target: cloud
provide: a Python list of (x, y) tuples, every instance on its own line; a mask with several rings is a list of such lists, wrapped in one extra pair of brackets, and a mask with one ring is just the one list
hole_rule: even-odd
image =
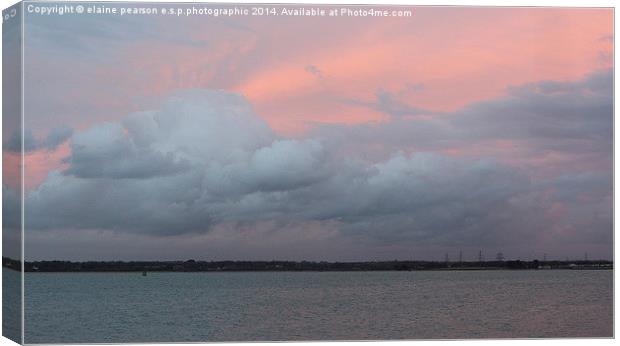
[[(45, 138), (40, 140), (36, 138), (30, 129), (25, 129), (23, 135), (23, 152), (30, 152), (42, 149), (52, 151), (71, 137), (73, 130), (67, 127), (58, 127), (51, 130)], [(16, 130), (11, 135), (4, 145), (5, 150), (13, 152), (22, 152), (22, 134), (20, 130)]]
[(3, 243), (2, 247), (3, 255), (9, 257), (17, 259), (21, 257), (22, 240), (21, 215), (21, 194), (17, 191), (8, 187), (3, 184), (2, 189), (2, 221)]
[(572, 145), (574, 140), (583, 140), (586, 144), (610, 146), (613, 131), (610, 125), (613, 117), (612, 70), (605, 70), (593, 74), (584, 79), (574, 82), (543, 81), (510, 88), (506, 97), (495, 100), (474, 104), (456, 113), (452, 119), (452, 123), (455, 128), (463, 129), (461, 135), (469, 139), (482, 138), (497, 138), (535, 141), (536, 147), (560, 147), (568, 145), (567, 150), (579, 150), (579, 146)]
[(41, 147), (45, 147), (48, 150), (54, 150), (60, 145), (70, 138), (73, 133), (73, 129), (66, 127), (58, 127), (51, 130), (48, 135), (40, 144)]
[(125, 134), (125, 130), (119, 123), (106, 123), (92, 128), (82, 133), (76, 134), (72, 140), (71, 147), (71, 155), (64, 161), (70, 165), (65, 173), (84, 178), (146, 178), (154, 176), (173, 174), (180, 172), (189, 165), (187, 161), (176, 157), (173, 153), (153, 151), (147, 146), (142, 146)]
[(27, 152), (35, 150), (38, 148), (38, 143), (36, 139), (30, 130), (26, 129), (23, 133), (23, 142), (22, 139), (22, 134), (21, 130), (14, 131), (4, 145), (5, 150), (13, 152), (21, 152), (23, 147), (23, 151)]
[(320, 79), (323, 79), (324, 77), (323, 73), (317, 66), (313, 65), (309, 65), (305, 67), (305, 71), (315, 76)]
[(4, 231), (5, 230), (17, 231), (21, 232), (21, 226), (20, 228), (21, 218), (21, 202), (20, 197), (18, 192), (10, 188), (3, 184), (2, 189), (2, 205), (3, 219), (2, 223)]
[[(227, 229), (251, 229), (255, 226), (277, 235), (289, 228), (318, 235), (325, 234), (350, 239), (369, 247), (393, 244), (426, 244), (430, 246), (514, 246), (537, 247), (553, 244), (585, 242), (604, 244), (611, 239), (611, 181), (608, 168), (598, 165), (577, 169), (564, 165), (561, 174), (539, 179), (531, 167), (505, 163), (503, 157), (512, 155), (514, 150), (499, 147), (480, 157), (444, 155), (440, 150), (477, 141), (488, 142), (504, 138), (523, 142), (531, 152), (554, 150), (575, 154), (592, 152), (607, 160), (612, 136), (606, 126), (612, 124), (607, 74), (602, 73), (572, 83), (540, 82), (512, 89), (506, 97), (474, 105), (436, 119), (394, 118), (381, 124), (320, 126), (303, 138), (283, 138), (272, 131), (241, 95), (215, 90), (190, 90), (176, 93), (164, 101), (159, 109), (132, 114), (120, 121), (100, 124), (72, 135), (66, 171), (50, 173), (46, 180), (26, 196), (27, 228), (43, 230), (108, 230), (124, 234), (159, 236), (220, 233)], [(590, 147), (575, 146), (573, 140), (590, 143)]]
[[(477, 157), (494, 157), (502, 162), (538, 170), (553, 169), (556, 175), (563, 171), (599, 169), (609, 170), (611, 166), (613, 133), (613, 105), (612, 70), (602, 70), (575, 81), (543, 81), (509, 88), (504, 96), (470, 105), (454, 112), (436, 113), (431, 116), (413, 116), (433, 113), (410, 106), (410, 102), (395, 95), (384, 91), (383, 101), (364, 105), (392, 116), (389, 121), (377, 123), (366, 123), (354, 125), (321, 125), (314, 129), (313, 136), (320, 137), (348, 153), (362, 153), (375, 159), (387, 157), (396, 150), (411, 152), (455, 152), (462, 156)], [(397, 115), (411, 115), (405, 118)]]
[[(375, 92), (375, 100), (369, 102), (361, 100), (343, 100), (344, 103), (365, 107), (390, 115), (392, 117), (414, 117), (422, 115), (428, 115), (441, 114), (439, 112), (412, 106), (404, 102), (396, 95), (384, 90), (379, 90)], [(424, 88), (418, 84), (416, 85), (407, 84), (407, 89), (411, 89), (408, 91), (417, 91)]]

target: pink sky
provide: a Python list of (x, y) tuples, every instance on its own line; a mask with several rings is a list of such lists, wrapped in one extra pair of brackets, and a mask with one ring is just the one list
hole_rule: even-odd
[[(255, 239), (239, 248), (238, 255), (263, 247), (257, 254), (272, 256), (273, 239), (260, 236), (281, 227), (300, 226), (290, 238), (305, 248), (310, 238), (323, 239), (309, 248), (320, 249), (338, 237), (347, 240), (332, 258), (357, 258), (349, 245), (365, 238), (377, 254), (383, 243), (403, 243), (401, 258), (410, 256), (408, 246), (428, 246), (446, 241), (513, 247), (513, 258), (534, 250), (573, 253), (572, 243), (586, 244), (606, 258), (611, 255), (611, 180), (613, 32), (613, 9), (547, 8), (415, 7), (411, 18), (337, 17), (224, 17), (128, 16), (124, 17), (26, 16), (24, 70), (24, 121), (31, 150), (25, 154), (25, 182), (31, 229), (62, 231), (49, 237), (103, 230), (118, 232), (118, 249), (129, 243), (122, 234), (143, 233), (148, 236), (183, 235), (187, 232), (206, 232), (216, 237), (218, 226), (249, 222)], [(6, 185), (17, 185), (19, 154), (4, 151)], [(204, 254), (201, 243), (191, 251), (173, 249), (177, 255)], [(233, 243), (246, 235), (231, 233)], [(41, 249), (50, 248), (43, 238)]]
[[(246, 23), (253, 31), (233, 30), (224, 25), (195, 21), (186, 21), (188, 40), (208, 41), (206, 46), (177, 44), (149, 39), (133, 41), (116, 51), (106, 51), (107, 59), (86, 63), (76, 62), (77, 75), (69, 77), (68, 90), (61, 87), (45, 91), (50, 99), (61, 99), (54, 93), (63, 93), (65, 101), (58, 101), (59, 108), (51, 113), (60, 121), (80, 131), (100, 122), (123, 118), (130, 112), (150, 107), (160, 98), (178, 89), (199, 88), (232, 90), (243, 94), (274, 130), (285, 136), (301, 136), (315, 123), (358, 123), (389, 120), (386, 114), (345, 101), (373, 102), (378, 91), (390, 92), (401, 103), (433, 111), (454, 111), (474, 102), (492, 99), (503, 95), (508, 87), (543, 80), (569, 81), (578, 79), (594, 71), (611, 67), (613, 62), (613, 11), (605, 9), (515, 8), (447, 8), (416, 7), (412, 18), (321, 19), (281, 18), (270, 20), (252, 18)], [(33, 187), (40, 183), (50, 170), (61, 168), (60, 159), (68, 153), (68, 146), (61, 146), (54, 152), (39, 151), (26, 156), (26, 186)], [(79, 99), (83, 107), (73, 111), (59, 109), (70, 104)], [(31, 118), (35, 134), (44, 137), (46, 129), (36, 129), (36, 118)], [(446, 152), (460, 153), (468, 148), (454, 148)]]
[[(287, 20), (256, 23), (258, 38), (251, 34), (217, 42), (208, 48), (189, 47), (167, 50), (158, 42), (139, 43), (125, 53), (124, 57), (138, 73), (134, 76), (118, 76), (146, 94), (162, 95), (179, 88), (223, 88), (239, 92), (246, 96), (273, 128), (284, 134), (294, 134), (304, 130), (310, 122), (356, 123), (383, 119), (381, 114), (343, 105), (341, 99), (345, 98), (372, 101), (377, 90), (384, 90), (399, 94), (409, 104), (437, 111), (453, 111), (470, 103), (500, 96), (507, 87), (542, 80), (575, 80), (595, 70), (611, 67), (613, 14), (610, 10), (523, 9), (419, 8), (412, 18), (366, 19), (352, 24), (355, 30), (343, 30), (342, 22), (318, 23), (297, 21), (294, 30), (282, 30)], [(229, 77), (223, 80), (215, 77), (219, 71), (213, 69), (225, 62)], [(199, 39), (212, 40), (217, 33), (204, 32)], [(321, 77), (306, 71), (310, 64), (320, 71)], [(410, 85), (424, 85), (422, 89), (411, 90)], [(148, 82), (145, 86), (144, 79), (135, 77), (147, 75)]]

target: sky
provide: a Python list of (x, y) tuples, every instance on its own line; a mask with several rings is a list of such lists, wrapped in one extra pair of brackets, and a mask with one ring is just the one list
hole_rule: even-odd
[[(446, 254), (454, 260), (462, 250), (464, 260), (476, 260), (480, 249), (488, 260), (501, 251), (508, 259), (552, 259), (613, 258), (612, 170), (613, 118), (613, 9), (441, 7), (414, 7), (412, 17), (192, 17), (71, 15), (57, 16), (26, 15), (24, 45), (25, 259), (114, 260), (227, 259), (272, 260), (443, 260)], [(20, 133), (4, 135), (4, 160), (19, 159)], [(19, 178), (5, 169), (4, 202), (16, 197)]]

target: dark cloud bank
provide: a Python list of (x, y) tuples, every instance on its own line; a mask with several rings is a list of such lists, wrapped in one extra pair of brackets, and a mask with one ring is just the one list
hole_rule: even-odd
[[(99, 124), (85, 131), (70, 134), (71, 152), (66, 171), (50, 173), (46, 180), (26, 197), (26, 229), (38, 232), (73, 234), (77, 240), (81, 232), (109, 231), (134, 237), (170, 239), (202, 234), (261, 235), (251, 243), (277, 258), (280, 251), (274, 237), (297, 239), (297, 243), (315, 247), (319, 238), (336, 243), (363, 244), (364, 248), (401, 246), (400, 250), (417, 247), (513, 249), (515, 256), (546, 248), (560, 256), (582, 248), (599, 252), (590, 256), (609, 257), (612, 252), (612, 180), (613, 104), (611, 71), (602, 71), (576, 82), (539, 82), (510, 89), (506, 97), (472, 105), (454, 113), (436, 114), (431, 118), (407, 117), (407, 108), (383, 92), (372, 108), (398, 112), (388, 122), (353, 125), (317, 126), (306, 138), (283, 138), (274, 133), (241, 96), (222, 91), (194, 90), (180, 92), (165, 100), (159, 110), (132, 114), (120, 122)], [(36, 147), (53, 146), (68, 134), (57, 130)], [(462, 148), (463, 155), (445, 155), (444, 150)], [(347, 258), (345, 245), (341, 253), (327, 258)], [(385, 257), (398, 259), (406, 254), (396, 252)], [(230, 257), (243, 258), (243, 254), (229, 253)], [(425, 112), (412, 108), (413, 116)]]
[(60, 145), (69, 139), (73, 133), (72, 129), (68, 127), (57, 127), (50, 131), (46, 138), (39, 141), (30, 130), (25, 130), (23, 134), (23, 143), (22, 140), (22, 135), (21, 131), (14, 131), (4, 146), (5, 149), (11, 152), (19, 153), (23, 151), (26, 152), (31, 152), (37, 150), (43, 149), (51, 151), (56, 149)]

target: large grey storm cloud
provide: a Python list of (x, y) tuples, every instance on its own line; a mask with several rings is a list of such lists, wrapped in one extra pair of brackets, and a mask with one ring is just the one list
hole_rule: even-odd
[[(166, 99), (158, 110), (135, 113), (118, 122), (102, 123), (84, 131), (49, 134), (49, 147), (69, 136), (71, 149), (66, 170), (51, 172), (45, 181), (26, 196), (26, 228), (36, 230), (102, 230), (159, 237), (208, 233), (214, 230), (270, 227), (283, 232), (304, 226), (305, 237), (330, 229), (343, 238), (352, 237), (366, 244), (408, 243), (447, 246), (525, 246), (538, 242), (605, 244), (612, 240), (612, 186), (611, 165), (613, 100), (611, 90), (611, 71), (604, 71), (575, 82), (540, 82), (511, 89), (503, 98), (475, 104), (453, 113), (434, 113), (432, 117), (416, 117), (425, 111), (414, 107), (411, 112), (384, 93), (378, 94), (376, 104), (360, 104), (393, 115), (390, 121), (353, 125), (322, 125), (299, 138), (285, 138), (272, 131), (241, 95), (215, 90), (182, 90)], [(447, 149), (464, 149), (462, 155), (449, 155)]]

